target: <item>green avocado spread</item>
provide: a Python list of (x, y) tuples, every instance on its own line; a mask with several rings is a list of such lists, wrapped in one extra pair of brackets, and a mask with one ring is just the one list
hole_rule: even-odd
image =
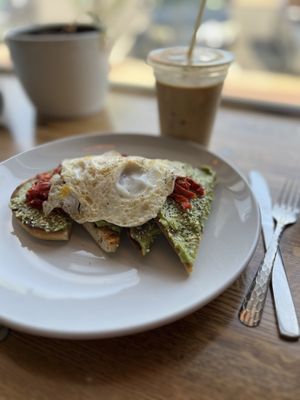
[(71, 223), (71, 219), (65, 214), (59, 210), (54, 210), (47, 216), (44, 215), (43, 210), (37, 209), (30, 207), (26, 204), (26, 194), (28, 190), (32, 185), (32, 181), (29, 181), (22, 185), (14, 196), (10, 201), (9, 207), (13, 210), (16, 217), (24, 224), (32, 228), (42, 229), (47, 232), (56, 232), (68, 229)]
[(130, 234), (131, 238), (139, 245), (143, 256), (149, 253), (151, 249), (153, 242), (154, 244), (155, 239), (161, 232), (155, 221), (156, 220), (150, 220), (144, 224), (136, 227), (130, 228)]
[(97, 228), (104, 228), (102, 227), (108, 228), (115, 232), (116, 233), (121, 233), (122, 227), (120, 227), (116, 225), (103, 220), (99, 220), (99, 221), (94, 222)]
[(195, 168), (188, 164), (184, 167), (186, 176), (190, 177), (205, 188), (205, 196), (202, 198), (196, 198), (192, 200), (192, 207), (188, 210), (184, 210), (177, 202), (170, 198), (167, 199), (156, 220), (151, 220), (141, 226), (130, 228), (130, 236), (139, 246), (143, 255), (148, 254), (156, 238), (161, 232), (162, 229), (175, 249), (183, 263), (192, 265), (196, 258), (197, 252), (204, 228), (204, 224), (210, 213), (213, 196), (213, 189), (215, 182), (215, 173), (208, 167)]
[(210, 213), (213, 196), (213, 188), (215, 181), (215, 173), (208, 167), (196, 168), (186, 165), (186, 175), (190, 177), (196, 182), (202, 185), (205, 189), (205, 196), (196, 198), (191, 200), (192, 208), (185, 210), (172, 198), (168, 198), (158, 215), (157, 220), (161, 228), (176, 251), (182, 263), (192, 266), (196, 258), (199, 245), (203, 232), (204, 224)]
[[(185, 210), (173, 199), (168, 197), (156, 219), (150, 220), (141, 226), (129, 228), (129, 232), (131, 237), (139, 246), (143, 255), (149, 253), (154, 242), (157, 236), (163, 231), (179, 256), (180, 260), (187, 265), (191, 265), (194, 263), (199, 245), (203, 232), (205, 221), (209, 215), (213, 198), (213, 189), (216, 177), (214, 172), (208, 167), (195, 168), (187, 164), (185, 167), (185, 175), (201, 185), (205, 188), (205, 196), (200, 198), (198, 197), (191, 200), (192, 208)], [(55, 209), (46, 217), (42, 210), (29, 207), (26, 203), (26, 193), (33, 183), (30, 180), (21, 186), (10, 202), (10, 207), (14, 212), (15, 216), (24, 224), (34, 228), (44, 229), (47, 232), (55, 232), (68, 229), (71, 223), (71, 218), (60, 210)], [(117, 233), (121, 233), (122, 228), (103, 220), (95, 222), (96, 227), (106, 227)]]

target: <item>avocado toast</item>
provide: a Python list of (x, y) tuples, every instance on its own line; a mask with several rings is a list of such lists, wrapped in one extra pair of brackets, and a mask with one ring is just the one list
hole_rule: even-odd
[(145, 255), (149, 253), (155, 241), (156, 237), (163, 233), (166, 237), (178, 256), (188, 273), (192, 272), (193, 267), (198, 251), (204, 229), (205, 222), (210, 214), (213, 197), (213, 193), (216, 177), (215, 173), (210, 167), (204, 166), (199, 168), (195, 168), (188, 164), (183, 164), (183, 171), (184, 175), (190, 178), (195, 182), (203, 187), (203, 195), (199, 196), (194, 196), (190, 201), (186, 208), (171, 195), (166, 200), (156, 219), (151, 220), (143, 225), (138, 227), (130, 228), (130, 237), (137, 244), (140, 249), (142, 254)]
[(166, 201), (163, 207), (160, 211), (157, 218), (157, 222), (160, 228), (174, 249), (189, 274), (193, 268), (204, 229), (204, 225), (210, 213), (213, 197), (213, 190), (215, 182), (215, 174), (209, 167), (194, 168), (188, 165), (186, 167), (187, 175), (204, 188), (204, 196), (191, 199), (190, 203), (191, 207), (186, 209), (182, 208), (175, 199), (169, 196)]
[[(69, 240), (73, 221), (83, 226), (96, 242), (105, 252), (112, 253), (119, 247), (122, 231), (127, 232), (132, 240), (137, 245), (144, 256), (150, 252), (157, 236), (164, 234), (189, 274), (192, 271), (202, 236), (205, 222), (210, 213), (216, 174), (208, 167), (196, 167), (176, 161), (146, 159), (141, 157), (127, 156), (114, 152), (63, 161), (61, 165), (51, 171), (36, 175), (16, 188), (11, 197), (10, 206), (14, 215), (23, 228), (33, 236), (45, 240)], [(108, 215), (99, 207), (98, 199), (108, 211)], [(89, 167), (89, 175), (84, 174)], [(79, 198), (82, 192), (84, 199)], [(68, 168), (66, 173), (65, 161)], [(115, 213), (110, 209), (114, 207)], [(111, 170), (115, 175), (110, 175)], [(77, 187), (81, 188), (80, 194)], [(111, 195), (115, 193), (116, 198)]]
[(10, 207), (18, 223), (30, 234), (38, 239), (51, 240), (68, 240), (71, 232), (72, 221), (67, 214), (64, 213), (60, 210), (54, 210), (50, 215), (45, 216), (42, 209), (34, 208), (27, 204), (26, 195), (34, 183), (36, 179), (30, 179), (17, 187), (12, 194), (10, 201)]

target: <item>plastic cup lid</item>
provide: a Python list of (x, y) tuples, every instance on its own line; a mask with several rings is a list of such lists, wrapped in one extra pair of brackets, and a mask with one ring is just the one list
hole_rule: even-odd
[(193, 56), (190, 64), (187, 58), (188, 47), (172, 47), (166, 48), (158, 49), (151, 51), (148, 56), (147, 61), (152, 67), (158, 66), (172, 68), (180, 68), (184, 67), (197, 68), (206, 68), (222, 66), (227, 66), (234, 60), (233, 54), (227, 51), (222, 50), (203, 47), (196, 47), (193, 52)]

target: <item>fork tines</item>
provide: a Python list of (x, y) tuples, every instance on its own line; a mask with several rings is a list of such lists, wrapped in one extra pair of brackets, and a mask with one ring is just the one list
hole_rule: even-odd
[(289, 209), (299, 209), (299, 186), (297, 180), (288, 178), (285, 182), (279, 194), (277, 204), (281, 206), (285, 206)]

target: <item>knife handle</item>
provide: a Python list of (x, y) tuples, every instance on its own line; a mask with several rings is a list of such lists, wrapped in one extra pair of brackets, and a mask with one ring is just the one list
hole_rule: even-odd
[[(278, 330), (281, 337), (292, 340), (300, 338), (299, 325), (288, 281), (279, 248), (274, 263), (271, 280), (271, 286), (273, 297)], [(265, 248), (267, 248), (272, 236), (274, 229), (274, 224), (272, 216), (272, 202), (267, 182), (266, 182), (264, 177), (257, 171), (250, 171), (250, 180), (251, 186), (257, 198), (260, 207), (262, 222), (262, 230)]]
[(288, 281), (283, 263), (281, 254), (279, 250), (276, 256), (272, 273), (271, 287), (272, 287), (273, 298), (275, 306), (275, 310), (277, 321), (280, 336), (292, 340), (296, 340), (300, 338), (299, 324)]
[(275, 230), (263, 260), (258, 269), (242, 303), (239, 315), (240, 322), (249, 327), (254, 327), (258, 326), (261, 320), (264, 307), (272, 272), (273, 266), (278, 249), (280, 237), (284, 229), (285, 225), (278, 222)]

